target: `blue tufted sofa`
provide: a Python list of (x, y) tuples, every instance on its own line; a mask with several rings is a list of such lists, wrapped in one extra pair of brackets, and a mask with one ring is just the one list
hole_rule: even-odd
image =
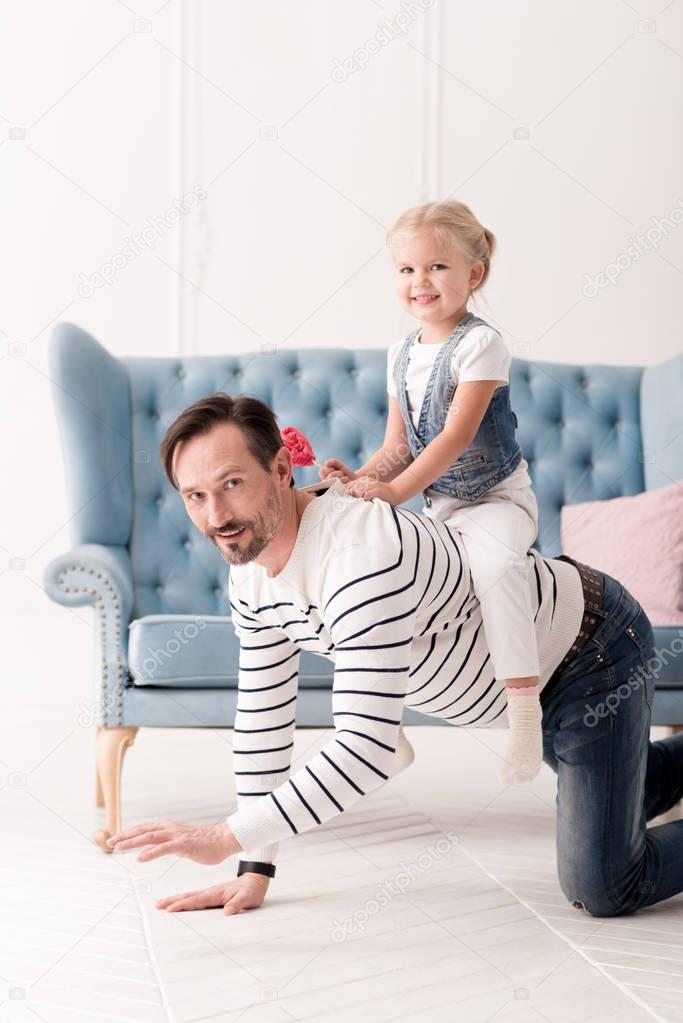
[[(162, 435), (179, 412), (196, 400), (217, 390), (255, 395), (274, 408), (281, 426), (296, 425), (310, 437), (319, 461), (334, 455), (359, 466), (383, 441), (386, 410), (385, 349), (312, 349), (180, 358), (115, 357), (80, 327), (64, 322), (52, 330), (49, 346), (49, 369), (62, 446), (71, 521), (71, 550), (47, 564), (43, 580), (48, 597), (65, 606), (93, 604), (99, 628), (97, 803), (107, 809), (106, 828), (95, 837), (103, 849), (106, 836), (120, 828), (120, 779), (123, 754), (140, 726), (231, 727), (236, 703), (238, 643), (226, 614), (228, 567), (215, 548), (195, 530), (178, 495), (165, 478), (158, 453)], [(563, 504), (639, 493), (683, 478), (683, 355), (655, 367), (583, 366), (512, 360), (511, 398), (519, 420), (518, 437), (529, 463), (540, 510), (538, 549), (547, 556), (560, 554), (559, 511)], [(311, 726), (331, 726), (331, 663), (302, 651), (297, 723)], [(673, 661), (658, 683), (653, 723), (683, 723), (683, 674)], [(317, 468), (296, 469), (299, 487), (319, 481)], [(675, 629), (658, 628), (657, 645), (666, 646)], [(408, 710), (406, 723), (439, 723)], [(422, 503), (415, 497), (407, 506), (419, 511)]]

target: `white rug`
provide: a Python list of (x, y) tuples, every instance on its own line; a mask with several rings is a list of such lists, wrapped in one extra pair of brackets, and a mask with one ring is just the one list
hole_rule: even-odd
[[(170, 1021), (176, 1023), (317, 1020), (338, 1023), (352, 1018), (370, 1023), (400, 1019), (406, 1023), (457, 1019), (498, 1023), (675, 1020), (683, 1018), (683, 897), (627, 918), (600, 921), (588, 917), (567, 902), (557, 884), (554, 849), (554, 775), (546, 768), (532, 786), (504, 790), (497, 782), (497, 748), (502, 748), (502, 733), (465, 733), (443, 728), (413, 728), (408, 731), (418, 757), (409, 770), (340, 818), (335, 825), (282, 842), (278, 873), (263, 909), (225, 918), (219, 910), (171, 914), (155, 910), (154, 901), (164, 895), (211, 885), (234, 876), (234, 860), (212, 869), (173, 859), (136, 867), (151, 879), (151, 893), (141, 895)], [(185, 732), (178, 756), (193, 779), (205, 779), (189, 821), (219, 819), (221, 783), (208, 782), (207, 764), (230, 733), (217, 733), (203, 745), (203, 764), (190, 751), (200, 749), (193, 732)], [(299, 764), (325, 741), (326, 733), (305, 730), (298, 735), (295, 754)], [(171, 812), (172, 801), (165, 797), (161, 816)], [(132, 854), (120, 858), (133, 867)], [(437, 786), (438, 773), (448, 780)]]
[[(234, 860), (214, 869), (170, 858), (142, 865), (132, 856), (105, 856), (89, 842), (103, 815), (94, 806), (94, 730), (90, 715), (89, 616), (73, 611), (66, 615), (15, 616), (5, 638), (13, 666), (0, 720), (0, 1023), (79, 1023), (93, 1021), (289, 1023), (293, 1020), (434, 1023), (460, 1018), (468, 1023), (573, 1023), (683, 1019), (683, 903), (679, 897), (627, 918), (595, 921), (569, 905), (557, 885), (554, 851), (555, 778), (546, 767), (532, 786), (503, 790), (496, 779), (504, 733), (427, 727), (408, 729), (418, 757), (410, 769), (327, 828), (282, 842), (278, 873), (263, 909), (225, 919), (220, 910), (170, 915), (153, 909), (157, 898), (235, 876)], [(124, 774), (124, 824), (169, 816), (209, 824), (233, 808), (230, 731), (150, 729), (141, 731), (127, 756)], [(326, 733), (306, 730), (296, 735), (295, 762), (301, 764), (325, 741)], [(458, 842), (437, 845), (447, 831), (455, 832)], [(54, 665), (68, 667), (60, 681)]]
[(0, 973), (4, 987), (0, 1018), (15, 1023), (70, 1023), (117, 1020), (165, 1023), (169, 1017), (165, 1011), (138, 895), (149, 887), (145, 878), (138, 878), (133, 864), (101, 854), (91, 843), (87, 832), (79, 833), (79, 814), (72, 808), (55, 809), (55, 799), (48, 804), (31, 790), (31, 777), (12, 771), (2, 794), (3, 839), (0, 848)]

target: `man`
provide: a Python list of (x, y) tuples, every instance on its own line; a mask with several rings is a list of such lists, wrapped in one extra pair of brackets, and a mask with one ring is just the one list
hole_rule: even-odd
[[(494, 677), (460, 534), (428, 518), (379, 500), (353, 498), (338, 479), (304, 491), (293, 486), (291, 454), (283, 443), (272, 410), (254, 398), (217, 393), (190, 406), (170, 426), (160, 447), (164, 468), (194, 524), (229, 563), (232, 622), (240, 639), (239, 682), (233, 753), (239, 809), (223, 822), (206, 828), (168, 820), (141, 825), (109, 839), (115, 850), (149, 847), (137, 858), (143, 862), (171, 853), (212, 865), (237, 852), (249, 854), (235, 881), (162, 899), (156, 906), (174, 911), (222, 906), (226, 915), (263, 904), (279, 841), (332, 820), (407, 765), (413, 755), (400, 730), (404, 705), (461, 726), (506, 727), (505, 684)], [(648, 665), (653, 649), (651, 625), (637, 602), (611, 577), (567, 560), (544, 558), (532, 549), (530, 579), (541, 670), (545, 762), (558, 774), (557, 851), (560, 884), (570, 902), (594, 916), (619, 916), (683, 891), (683, 821), (646, 830), (646, 821), (672, 807), (683, 796), (683, 733), (653, 744), (648, 740), (655, 678)], [(301, 648), (335, 661), (332, 701), (335, 734), (306, 764), (290, 773)]]

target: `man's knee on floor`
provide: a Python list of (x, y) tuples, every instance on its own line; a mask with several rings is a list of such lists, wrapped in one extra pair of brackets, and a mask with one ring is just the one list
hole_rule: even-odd
[(571, 895), (564, 893), (575, 908), (582, 910), (588, 915), (594, 917), (612, 917), (624, 915), (634, 912), (633, 906), (626, 900), (604, 889), (596, 889), (589, 887)]
[(605, 902), (601, 903), (593, 900), (588, 904), (580, 900), (571, 900), (574, 907), (593, 917), (612, 917), (621, 915), (621, 909), (611, 902)]

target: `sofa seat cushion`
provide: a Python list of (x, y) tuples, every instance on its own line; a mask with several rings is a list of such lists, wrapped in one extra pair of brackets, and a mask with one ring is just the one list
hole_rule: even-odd
[[(130, 675), (129, 685), (212, 689), (237, 688), (239, 655), (239, 638), (235, 635), (230, 616), (205, 616), (177, 614), (156, 614), (141, 617), (132, 621), (129, 626), (128, 658)], [(331, 688), (333, 669), (332, 662), (303, 650), (300, 660), (299, 688)]]
[(655, 676), (657, 689), (683, 689), (683, 626), (654, 626), (654, 654), (650, 666)]

